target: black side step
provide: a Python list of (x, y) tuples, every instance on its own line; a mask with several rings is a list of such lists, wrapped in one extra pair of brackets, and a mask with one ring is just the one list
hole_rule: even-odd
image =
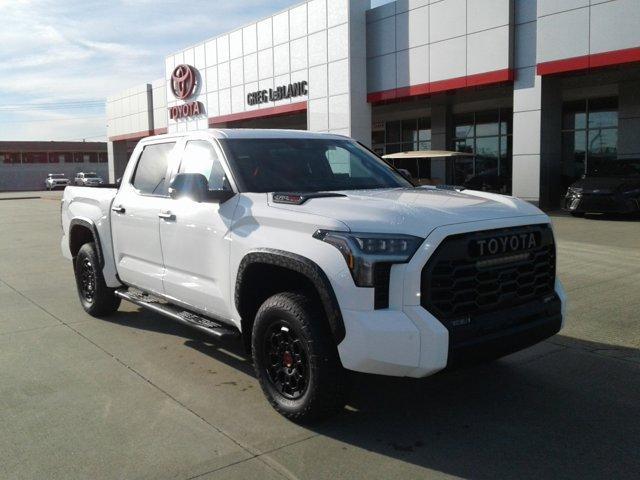
[(126, 289), (118, 289), (114, 293), (119, 297), (146, 309), (150, 310), (172, 319), (186, 325), (204, 332), (217, 338), (240, 337), (240, 332), (233, 327), (229, 326), (207, 317), (199, 315), (172, 304), (166, 303), (150, 295), (139, 292)]

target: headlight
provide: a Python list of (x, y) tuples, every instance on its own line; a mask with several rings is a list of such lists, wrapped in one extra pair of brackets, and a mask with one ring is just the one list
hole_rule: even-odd
[(314, 233), (315, 238), (330, 244), (339, 250), (345, 259), (356, 285), (360, 287), (374, 287), (374, 280), (375, 266), (379, 263), (405, 263), (409, 261), (424, 239), (410, 235), (392, 234), (361, 233), (329, 231), (325, 230), (319, 230)]
[(635, 189), (627, 191), (624, 192), (623, 195), (628, 196), (634, 197), (636, 196), (640, 196), (640, 188), (636, 189)]

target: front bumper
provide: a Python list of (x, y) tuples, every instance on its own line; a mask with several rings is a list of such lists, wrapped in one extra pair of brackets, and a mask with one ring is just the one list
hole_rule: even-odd
[[(409, 264), (393, 266), (389, 309), (369, 311), (342, 310), (346, 333), (345, 339), (338, 345), (341, 360), (345, 368), (361, 372), (394, 376), (425, 377), (448, 367), (488, 357), (498, 357), (526, 348), (555, 334), (562, 328), (566, 311), (566, 296), (560, 281), (556, 278), (554, 287), (555, 295), (551, 294), (546, 300), (541, 299), (473, 318), (471, 324), (461, 327), (446, 325), (420, 305), (420, 273), (431, 254), (444, 238), (451, 234), (477, 230), (473, 225), (442, 227), (428, 238), (420, 252)], [(530, 218), (523, 218), (522, 225), (534, 223)], [(483, 228), (490, 229), (493, 225), (484, 223)], [(495, 228), (503, 226), (496, 222)]]
[(474, 320), (474, 324), (469, 327), (477, 330), (473, 334), (460, 336), (455, 330), (449, 330), (440, 321), (421, 306), (409, 306), (400, 311), (383, 310), (372, 312), (342, 311), (347, 335), (338, 347), (342, 363), (348, 370), (392, 376), (425, 377), (447, 368), (489, 358), (497, 358), (533, 345), (556, 334), (561, 330), (565, 316), (566, 295), (560, 282), (556, 279), (555, 298), (546, 304), (538, 301), (486, 315)]
[(577, 194), (571, 193), (566, 195), (563, 204), (563, 209), (572, 213), (631, 213), (640, 212), (640, 199), (629, 197), (619, 194), (597, 194), (597, 195), (585, 193)]

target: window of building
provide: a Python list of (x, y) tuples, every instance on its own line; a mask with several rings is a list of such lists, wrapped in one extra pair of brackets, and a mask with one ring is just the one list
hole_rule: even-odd
[(618, 99), (613, 97), (564, 102), (563, 106), (562, 131), (562, 183), (563, 191), (572, 183), (588, 172), (591, 167), (596, 167), (599, 163), (617, 159), (618, 119)]
[(140, 193), (148, 195), (166, 196), (168, 193), (168, 185), (166, 177), (170, 155), (175, 145), (175, 142), (164, 143), (149, 145), (145, 147), (140, 156), (131, 183)]
[(99, 153), (98, 154), (98, 162), (101, 163), (108, 163), (108, 154), (105, 152), (101, 152)]
[[(384, 130), (374, 131), (372, 136), (374, 151), (381, 155), (406, 151), (431, 150), (431, 128), (430, 119), (422, 117), (397, 121), (384, 122)], [(420, 159), (404, 159), (391, 161), (394, 167), (408, 171), (416, 183), (431, 183), (431, 160), (427, 158)]]
[(208, 179), (209, 189), (214, 190), (230, 189), (226, 176), (215, 149), (208, 141), (201, 140), (187, 142), (183, 155), (181, 164), (179, 169), (179, 173), (201, 173)]
[(48, 162), (51, 163), (60, 163), (61, 161), (61, 159), (58, 153), (54, 152), (50, 152), (48, 155)]
[(454, 158), (449, 167), (448, 175), (452, 183), (466, 186), (470, 188), (501, 193), (511, 193), (511, 179), (512, 157), (511, 152), (512, 134), (511, 130), (512, 118), (512, 109), (498, 109), (489, 111), (462, 114), (454, 116), (453, 141), (453, 150), (473, 154), (473, 156)]
[(19, 153), (9, 152), (0, 152), (0, 162), (6, 164), (15, 164), (20, 163), (20, 155)]
[(24, 152), (23, 155), (23, 163), (35, 164), (36, 163), (48, 163), (48, 154), (45, 152)]
[[(426, 118), (413, 119), (387, 122), (385, 123), (384, 138), (385, 154), (406, 151), (427, 150), (431, 150), (431, 130), (430, 119)], [(381, 140), (380, 133), (375, 140)]]

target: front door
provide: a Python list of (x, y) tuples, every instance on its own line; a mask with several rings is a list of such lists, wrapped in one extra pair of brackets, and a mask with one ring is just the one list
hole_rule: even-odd
[(171, 160), (176, 142), (164, 142), (146, 145), (139, 156), (129, 180), (123, 182), (112, 204), (111, 220), (114, 254), (120, 279), (125, 283), (147, 291), (162, 294), (163, 290), (162, 278), (164, 273), (163, 259), (160, 241), (160, 215), (167, 207), (167, 203), (171, 201), (168, 196), (168, 174), (171, 164)]
[[(173, 199), (160, 222), (160, 234), (165, 268), (164, 283), (165, 294), (174, 301), (223, 319), (230, 318), (229, 303), (231, 296), (229, 282), (229, 263), (230, 241), (227, 236), (230, 229), (238, 197), (236, 196), (224, 203), (196, 202), (188, 198)], [(209, 179), (209, 190), (231, 189), (228, 173), (224, 168), (220, 150), (207, 139), (186, 141), (178, 173), (200, 173)]]

